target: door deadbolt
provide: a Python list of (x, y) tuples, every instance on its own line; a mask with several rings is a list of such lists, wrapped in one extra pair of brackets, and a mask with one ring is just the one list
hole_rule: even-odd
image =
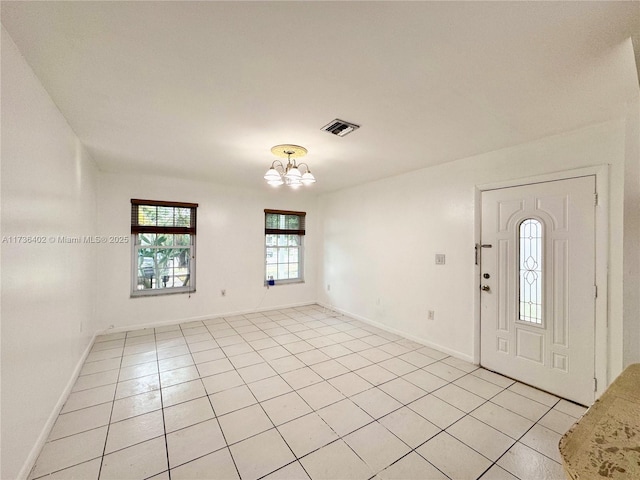
[(490, 274), (488, 273), (484, 273), (483, 276), (483, 278), (488, 279), (490, 278)]

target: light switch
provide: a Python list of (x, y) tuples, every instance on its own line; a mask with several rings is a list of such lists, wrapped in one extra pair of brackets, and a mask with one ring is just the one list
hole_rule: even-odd
[(445, 263), (445, 254), (436, 254), (435, 257), (435, 264), (438, 265), (444, 265)]

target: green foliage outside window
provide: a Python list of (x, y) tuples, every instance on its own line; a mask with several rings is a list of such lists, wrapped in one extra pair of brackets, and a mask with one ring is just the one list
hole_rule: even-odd
[(156, 288), (181, 285), (173, 285), (176, 276), (184, 283), (189, 272), (190, 235), (186, 234), (138, 234), (138, 241), (140, 246), (138, 250), (139, 282), (146, 288)]

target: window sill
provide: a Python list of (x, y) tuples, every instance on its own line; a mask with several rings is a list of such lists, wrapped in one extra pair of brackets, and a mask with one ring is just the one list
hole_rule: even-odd
[(306, 280), (302, 279), (298, 279), (294, 280), (285, 280), (275, 281), (275, 285), (270, 285), (267, 280), (264, 282), (264, 286), (269, 287), (270, 287), (299, 284), (304, 284)]
[(195, 293), (196, 289), (180, 288), (170, 289), (147, 289), (134, 292), (130, 293), (130, 298), (134, 299), (138, 298), (153, 297), (170, 295), (187, 294)]

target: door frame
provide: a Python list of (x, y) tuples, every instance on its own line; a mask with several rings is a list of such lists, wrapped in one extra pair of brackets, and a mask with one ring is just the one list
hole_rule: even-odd
[[(609, 360), (608, 355), (609, 332), (608, 323), (609, 312), (608, 307), (609, 224), (609, 164), (563, 171), (478, 185), (475, 186), (475, 217), (474, 240), (477, 247), (481, 241), (482, 201), (481, 194), (485, 191), (590, 176), (595, 176), (596, 190), (598, 196), (597, 205), (595, 209), (595, 274), (597, 289), (597, 296), (595, 300), (595, 325), (594, 368), (596, 381), (595, 396), (596, 400), (603, 392), (609, 384), (608, 371)], [(481, 293), (479, 288), (481, 275), (481, 252), (478, 251), (478, 263), (474, 269), (474, 337), (473, 358), (475, 364), (480, 364)]]

